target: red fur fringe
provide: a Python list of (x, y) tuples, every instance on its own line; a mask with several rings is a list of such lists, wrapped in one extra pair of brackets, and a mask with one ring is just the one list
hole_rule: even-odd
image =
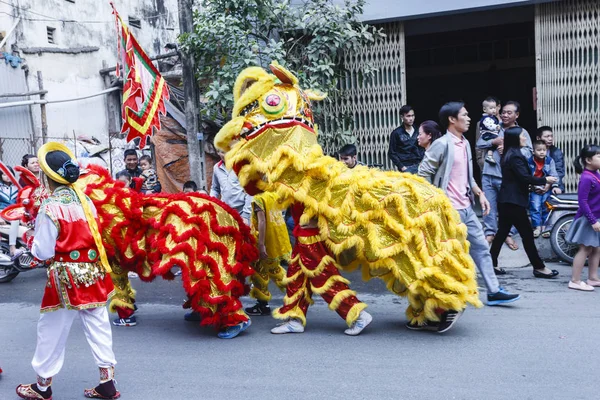
[[(239, 297), (247, 293), (249, 289), (244, 279), (254, 273), (251, 264), (259, 257), (253, 237), (237, 212), (219, 200), (202, 194), (142, 194), (125, 187), (124, 183), (112, 179), (106, 169), (90, 164), (87, 174), (98, 177), (85, 190), (95, 204), (107, 254), (111, 260), (127, 270), (137, 272), (142, 281), (152, 281), (158, 276), (173, 280), (172, 267), (181, 267), (183, 286), (188, 295), (191, 308), (202, 315), (202, 325), (213, 325), (218, 328), (237, 324), (248, 319), (243, 313), (238, 313), (242, 306)], [(238, 226), (220, 226), (217, 217), (218, 212), (231, 214)], [(180, 231), (167, 220), (174, 215), (181, 220), (184, 230)], [(230, 249), (220, 240), (211, 239), (211, 232), (219, 238), (232, 240), (234, 244)], [(97, 188), (107, 196), (102, 200), (95, 197), (93, 193)], [(152, 273), (147, 277), (142, 274), (146, 265)], [(104, 206), (109, 204), (118, 208), (118, 215), (114, 215), (114, 208)], [(167, 245), (168, 239), (176, 244), (170, 250)], [(233, 264), (229, 262), (230, 251), (234, 252)], [(224, 281), (224, 274), (231, 281), (227, 285)], [(216, 307), (216, 312), (211, 311), (207, 305)], [(184, 204), (190, 208), (191, 212), (184, 211)], [(132, 254), (130, 258), (126, 256), (127, 248)], [(182, 252), (186, 257), (175, 256)], [(123, 218), (118, 224), (113, 221)], [(202, 217), (208, 215), (208, 222)], [(211, 282), (217, 290), (211, 289)]]

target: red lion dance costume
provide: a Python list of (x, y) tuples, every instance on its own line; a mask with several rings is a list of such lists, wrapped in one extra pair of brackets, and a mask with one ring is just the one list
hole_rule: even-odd
[[(239, 297), (249, 292), (244, 278), (253, 274), (252, 264), (259, 256), (249, 229), (236, 211), (217, 199), (197, 193), (181, 194), (160, 194), (146, 195), (125, 187), (123, 183), (112, 179), (106, 169), (93, 165), (81, 170), (81, 176), (76, 183), (94, 203), (97, 211), (101, 236), (112, 270), (111, 275), (115, 288), (115, 294), (109, 307), (113, 312), (119, 307), (133, 310), (135, 297), (127, 276), (128, 271), (136, 272), (143, 281), (149, 282), (160, 276), (166, 279), (175, 278), (170, 268), (181, 267), (183, 285), (188, 297), (186, 305), (201, 315), (201, 325), (211, 325), (223, 332), (237, 328), (236, 334), (247, 328), (251, 322), (243, 310)], [(38, 212), (34, 205), (39, 203), (39, 199), (20, 197), (19, 204), (7, 207), (2, 213), (5, 219), (12, 220), (19, 218), (30, 219)], [(31, 196), (39, 192), (28, 187), (23, 191)]]

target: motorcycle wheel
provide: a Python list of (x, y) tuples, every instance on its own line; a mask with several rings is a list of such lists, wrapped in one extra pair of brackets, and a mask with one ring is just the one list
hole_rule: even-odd
[[(0, 283), (6, 283), (11, 281), (20, 273), (12, 267), (6, 267), (0, 266)], [(10, 249), (7, 243), (2, 242), (0, 245), (0, 252), (7, 255), (10, 255)]]
[(574, 219), (574, 215), (566, 215), (562, 217), (555, 223), (551, 232), (551, 247), (560, 260), (568, 264), (572, 264), (574, 257), (578, 250), (578, 245), (574, 245), (567, 242), (565, 238), (569, 228)]

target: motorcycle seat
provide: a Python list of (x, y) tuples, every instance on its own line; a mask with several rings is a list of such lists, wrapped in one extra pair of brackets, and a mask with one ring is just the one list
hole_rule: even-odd
[(578, 193), (562, 193), (564, 194), (554, 195), (554, 198), (555, 196), (558, 200), (565, 201), (578, 201), (577, 194)]

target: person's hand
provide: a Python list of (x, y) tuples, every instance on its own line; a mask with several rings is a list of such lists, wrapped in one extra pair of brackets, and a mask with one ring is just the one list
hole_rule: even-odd
[(407, 169), (407, 168), (405, 165), (403, 168), (402, 166), (401, 172), (405, 172)]
[(556, 187), (552, 189), (552, 193), (556, 195), (562, 194), (562, 190), (558, 187)]
[(492, 145), (497, 146), (503, 146), (503, 138), (497, 137), (499, 138), (496, 138), (491, 141)]
[(540, 195), (545, 193), (547, 191), (544, 188), (540, 187), (536, 187), (535, 186), (534, 191), (536, 194), (540, 194)]
[(501, 145), (497, 147), (497, 150), (500, 155), (504, 154), (503, 153), (503, 145)]
[(558, 182), (558, 178), (556, 177), (551, 176), (547, 176), (546, 178), (546, 182), (550, 184), (554, 184), (554, 183)]
[(489, 202), (486, 197), (484, 192), (482, 190), (479, 196), (479, 200), (482, 208), (483, 216), (487, 216), (490, 212), (491, 211), (491, 207)]
[(592, 225), (593, 230), (596, 232), (600, 232), (600, 222), (597, 221), (597, 222)]
[(266, 246), (263, 244), (258, 246), (259, 250), (259, 256), (261, 260), (267, 259), (268, 257), (266, 250)]

